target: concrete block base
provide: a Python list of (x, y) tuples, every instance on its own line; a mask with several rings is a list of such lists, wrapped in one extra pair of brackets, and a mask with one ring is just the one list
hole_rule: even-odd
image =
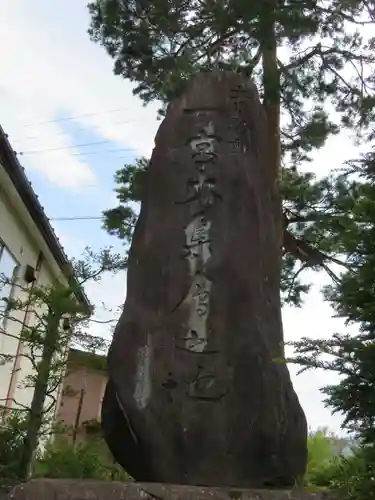
[(325, 491), (314, 492), (299, 489), (291, 490), (261, 490), (188, 486), (163, 484), (126, 483), (84, 480), (52, 479), (45, 479), (33, 479), (26, 483), (17, 485), (3, 498), (7, 500), (336, 500), (334, 493)]

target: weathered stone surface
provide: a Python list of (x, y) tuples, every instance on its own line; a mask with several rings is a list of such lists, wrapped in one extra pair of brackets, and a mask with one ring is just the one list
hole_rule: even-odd
[(130, 251), (126, 303), (115, 332), (108, 359), (110, 382), (103, 403), (103, 426), (105, 437), (116, 458), (137, 480), (168, 483), (247, 487), (290, 486), (305, 471), (307, 430), (305, 417), (292, 386), (287, 366), (274, 360), (284, 355), (279, 290), (279, 254), (276, 216), (279, 205), (274, 191), (275, 181), (267, 167), (267, 149), (265, 115), (254, 85), (231, 73), (216, 72), (199, 75), (191, 81), (184, 95), (170, 106), (157, 134), (145, 187), (145, 195)]
[(6, 500), (332, 500), (336, 498), (333, 493), (321, 492), (315, 493), (298, 490), (289, 491), (271, 490), (242, 490), (230, 488), (213, 488), (156, 484), (127, 483), (73, 480), (62, 480), (38, 479), (16, 486), (8, 496)]

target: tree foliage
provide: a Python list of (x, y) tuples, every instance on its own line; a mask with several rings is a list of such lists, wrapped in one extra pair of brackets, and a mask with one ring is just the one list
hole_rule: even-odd
[[(301, 112), (305, 100), (323, 103), (328, 97), (336, 108), (344, 113), (345, 120), (352, 121), (351, 108), (365, 106), (367, 76), (364, 75), (362, 65), (373, 63), (372, 42), (366, 45), (358, 28), (373, 21), (373, 2), (360, 0), (266, 0), (262, 2), (248, 2), (241, 0), (205, 0), (198, 2), (191, 0), (158, 0), (152, 3), (141, 0), (122, 2), (115, 0), (94, 0), (89, 3), (91, 18), (90, 34), (92, 39), (102, 45), (114, 60), (114, 72), (136, 83), (135, 93), (146, 102), (157, 99), (167, 103), (180, 92), (189, 77), (200, 71), (219, 67), (228, 68), (256, 78), (264, 91), (269, 88), (277, 99), (278, 93), (285, 109), (291, 114), (291, 138), (293, 130), (305, 133), (288, 140), (299, 142), (302, 149), (305, 136), (310, 149), (309, 135), (319, 144), (316, 128), (323, 132), (331, 127), (319, 104), (305, 114)], [(277, 67), (273, 75), (269, 74), (267, 56), (274, 46), (277, 50), (275, 62)], [(345, 69), (355, 66), (352, 79), (346, 81)], [(274, 79), (266, 81), (272, 75)]]
[[(311, 160), (313, 151), (324, 146), (328, 137), (344, 129), (353, 129), (362, 140), (371, 139), (368, 127), (374, 116), (374, 94), (375, 72), (374, 39), (367, 35), (375, 23), (373, 12), (374, 2), (359, 0), (268, 0), (253, 3), (239, 0), (205, 1), (158, 0), (151, 3), (140, 0), (121, 2), (114, 0), (94, 0), (88, 5), (91, 17), (90, 35), (95, 42), (100, 43), (114, 60), (115, 73), (129, 79), (136, 84), (134, 92), (146, 102), (156, 99), (166, 103), (182, 91), (188, 79), (200, 71), (215, 68), (229, 69), (253, 78), (258, 85), (268, 119), (270, 167), (279, 179), (283, 205), (283, 238), (284, 250), (281, 288), (286, 302), (300, 306), (302, 295), (310, 289), (302, 279), (305, 268), (324, 269), (336, 280), (330, 264), (344, 260), (343, 269), (352, 263), (341, 252), (339, 240), (352, 224), (344, 206), (351, 203), (345, 196), (345, 178), (332, 176), (317, 180), (313, 174), (300, 173), (297, 168)], [(145, 177), (146, 160), (142, 159), (119, 170), (116, 177), (119, 206), (105, 213), (105, 228), (129, 242), (136, 217), (131, 201), (139, 199), (139, 186)]]
[[(361, 213), (355, 211), (353, 198), (347, 172), (335, 173), (318, 180), (312, 173), (299, 173), (292, 169), (282, 169), (281, 190), (283, 196), (284, 230), (284, 250), (281, 283), (284, 302), (299, 306), (305, 293), (309, 291), (310, 285), (301, 280), (304, 269), (324, 270), (335, 282), (339, 279), (331, 268), (333, 264), (337, 271), (350, 269), (354, 264), (353, 256), (347, 242), (342, 242), (342, 238), (359, 238), (361, 233)], [(148, 160), (142, 157), (133, 164), (126, 165), (117, 171), (115, 178), (116, 186), (115, 190), (119, 204), (116, 208), (104, 211), (104, 227), (109, 233), (118, 237), (127, 245), (131, 242), (132, 233), (137, 217), (137, 203), (142, 199), (143, 187), (147, 173)]]
[[(92, 0), (88, 6), (91, 17), (90, 33), (92, 40), (102, 45), (113, 59), (115, 73), (137, 84), (133, 92), (147, 102), (158, 99), (166, 103), (182, 91), (188, 79), (198, 72), (218, 67), (238, 72), (254, 79), (260, 91), (268, 118), (270, 147), (275, 176), (280, 165), (281, 155), (292, 168), (307, 160), (312, 150), (323, 146), (328, 136), (338, 132), (339, 127), (356, 127), (357, 131), (372, 120), (374, 100), (374, 39), (363, 36), (363, 26), (375, 24), (373, 0), (266, 0), (262, 2), (249, 2), (242, 0), (184, 0), (158, 0), (152, 3), (141, 0), (122, 2), (115, 0)], [(338, 114), (333, 121), (332, 114), (334, 109)]]
[(340, 240), (341, 251), (346, 253), (353, 265), (341, 278), (340, 282), (333, 284), (326, 289), (326, 297), (334, 307), (338, 316), (345, 318), (348, 324), (359, 324), (359, 334), (335, 333), (329, 340), (313, 340), (305, 338), (291, 344), (298, 353), (294, 361), (302, 365), (302, 371), (314, 367), (335, 371), (343, 377), (338, 385), (325, 387), (324, 392), (327, 397), (326, 402), (336, 411), (342, 412), (345, 416), (344, 426), (356, 433), (367, 443), (375, 443), (375, 298), (374, 294), (375, 270), (375, 153), (368, 153), (359, 161), (351, 163), (343, 174), (346, 188), (342, 198), (342, 207), (350, 199), (349, 220), (353, 223)]
[(26, 421), (22, 412), (18, 411), (15, 411), (5, 420), (1, 414), (0, 437), (0, 488), (16, 481), (19, 477), (19, 472), (18, 468), (22, 452), (23, 441), (24, 441), (26, 430)]
[(144, 189), (145, 178), (149, 161), (146, 158), (142, 157), (135, 160), (135, 163), (126, 165), (115, 173), (115, 191), (117, 199), (119, 203), (117, 207), (104, 211), (104, 226), (108, 233), (116, 236), (128, 244), (131, 242), (133, 231), (137, 218), (137, 203), (141, 202)]
[(375, 465), (373, 452), (363, 447), (354, 450), (352, 454), (348, 456), (340, 456), (334, 457), (322, 467), (316, 468), (308, 478), (308, 487), (312, 486), (320, 488), (329, 489), (335, 491), (337, 496), (341, 500), (372, 500), (374, 496)]
[[(37, 454), (33, 469), (33, 477), (43, 477), (54, 478), (112, 480), (131, 480), (130, 476), (117, 464), (113, 460), (109, 450), (104, 441), (101, 437), (92, 438), (73, 444), (64, 437), (57, 435), (53, 442), (49, 442), (43, 452)], [(14, 411), (5, 420), (0, 428), (0, 488), (19, 482), (19, 463), (23, 448), (23, 442), (27, 428), (27, 417), (21, 412)]]
[(375, 150), (362, 156), (358, 161), (350, 162), (343, 175), (342, 184), (346, 187), (342, 191), (341, 206), (349, 208), (350, 220), (357, 222), (349, 227), (340, 240), (340, 246), (352, 263), (352, 267), (343, 274), (340, 281), (326, 288), (326, 297), (333, 305), (338, 316), (344, 318), (348, 324), (358, 325), (358, 333), (353, 335), (344, 332), (334, 333), (330, 339), (317, 339), (303, 338), (298, 341), (290, 343), (296, 352), (291, 361), (302, 366), (301, 371), (316, 368), (337, 372), (340, 376), (340, 382), (335, 385), (328, 385), (322, 389), (327, 405), (344, 416), (343, 426), (358, 438), (362, 446), (355, 459), (341, 465), (340, 480), (346, 477), (347, 498), (364, 499), (374, 498), (375, 492), (375, 319), (375, 297), (374, 293), (375, 271)]
[(308, 461), (307, 472), (305, 478), (305, 485), (330, 486), (330, 481), (333, 473), (333, 469), (342, 458), (348, 455), (350, 456), (356, 451), (356, 443), (347, 437), (341, 437), (329, 431), (329, 428), (320, 428), (315, 431), (309, 433), (308, 440)]

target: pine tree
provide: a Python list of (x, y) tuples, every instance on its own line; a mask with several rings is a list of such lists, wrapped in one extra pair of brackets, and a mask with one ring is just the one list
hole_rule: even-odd
[[(312, 148), (321, 147), (328, 135), (337, 132), (337, 125), (328, 120), (327, 107), (322, 104), (330, 104), (341, 113), (341, 125), (352, 125), (358, 121), (358, 110), (363, 110), (372, 99), (367, 87), (373, 76), (373, 41), (365, 42), (359, 28), (366, 23), (373, 23), (374, 2), (359, 0), (265, 0), (261, 2), (249, 2), (242, 0), (204, 0), (200, 2), (171, 0), (119, 2), (115, 0), (94, 0), (88, 5), (91, 16), (90, 34), (93, 40), (102, 44), (115, 62), (114, 72), (138, 84), (134, 92), (146, 102), (157, 99), (167, 103), (182, 90), (188, 78), (200, 71), (216, 67), (228, 68), (254, 78), (260, 88), (269, 123), (270, 150), (274, 151), (273, 166), (276, 176), (280, 163), (280, 142), (282, 138), (282, 149), (292, 153), (294, 161), (301, 161)], [(280, 134), (280, 117), (282, 113), (284, 123)]]
[(340, 382), (335, 385), (328, 385), (322, 389), (326, 405), (344, 416), (343, 427), (352, 433), (363, 446), (356, 455), (342, 464), (342, 468), (335, 472), (335, 485), (344, 491), (348, 498), (367, 500), (374, 498), (375, 492), (374, 476), (375, 472), (375, 292), (375, 149), (355, 161), (350, 162), (337, 181), (340, 185), (340, 190), (334, 202), (341, 211), (347, 211), (350, 215), (347, 230), (341, 235), (339, 243), (341, 251), (345, 253), (352, 266), (341, 278), (339, 282), (331, 284), (325, 291), (326, 297), (333, 305), (338, 316), (346, 319), (347, 323), (358, 326), (358, 334), (352, 335), (345, 332), (335, 333), (329, 340), (304, 338), (290, 344), (296, 354), (289, 361), (301, 365), (301, 371), (317, 368), (335, 372), (340, 375)]
[(337, 333), (327, 340), (316, 340), (305, 338), (291, 344), (297, 354), (293, 361), (301, 365), (303, 371), (314, 367), (337, 372), (342, 376), (340, 383), (334, 386), (328, 386), (322, 390), (326, 396), (326, 403), (336, 411), (341, 412), (345, 415), (344, 427), (355, 433), (366, 443), (375, 443), (375, 296), (374, 292), (375, 270), (375, 151), (365, 155), (358, 161), (350, 162), (346, 170), (340, 175), (341, 189), (340, 196), (336, 196), (335, 203), (343, 211), (348, 211), (351, 225), (340, 238), (341, 251), (346, 253), (352, 266), (341, 278), (339, 282), (331, 284), (325, 291), (326, 297), (334, 307), (338, 316), (346, 319), (347, 324), (358, 324), (358, 334), (353, 336), (345, 333)]
[[(374, 41), (363, 36), (363, 26), (375, 24), (372, 1), (348, 0), (264, 0), (260, 3), (237, 0), (204, 0), (200, 2), (173, 0), (119, 2), (115, 0), (94, 0), (89, 5), (91, 20), (90, 35), (93, 40), (103, 45), (115, 63), (114, 72), (136, 83), (134, 92), (146, 103), (158, 98), (165, 104), (182, 91), (189, 77), (201, 71), (217, 67), (238, 72), (254, 79), (260, 91), (268, 120), (269, 148), (273, 155), (269, 164), (283, 197), (283, 215), (280, 219), (280, 230), (283, 234), (284, 258), (281, 283), (287, 300), (299, 305), (301, 293), (310, 288), (300, 281), (300, 267), (326, 268), (333, 277), (326, 263), (336, 259), (337, 247), (332, 243), (343, 229), (341, 223), (345, 216), (335, 214), (327, 207), (337, 187), (333, 177), (318, 182), (312, 174), (300, 174), (297, 170), (300, 165), (311, 160), (311, 152), (324, 146), (328, 137), (345, 128), (354, 128), (360, 137), (373, 117), (375, 68)], [(116, 221), (122, 237), (129, 238), (136, 217), (128, 202), (139, 199), (132, 191), (132, 183), (136, 178), (134, 166), (126, 165), (117, 175), (116, 184), (128, 184), (124, 192), (119, 192), (120, 207), (109, 213), (105, 223), (110, 232), (116, 233)], [(146, 163), (142, 160), (137, 166), (143, 176)]]
[[(359, 145), (372, 144), (375, 137), (370, 129), (374, 122), (375, 86), (374, 57), (375, 39), (371, 38), (375, 21), (375, 2), (370, 0), (265, 0), (258, 2), (239, 0), (168, 0), (120, 2), (113, 0), (97, 0), (90, 3), (92, 39), (103, 45), (115, 62), (115, 73), (129, 79), (136, 84), (135, 91), (146, 103), (156, 98), (165, 103), (180, 93), (189, 77), (200, 71), (218, 67), (239, 72), (254, 79), (260, 90), (268, 120), (269, 146), (273, 153), (271, 167), (283, 197), (284, 249), (282, 284), (287, 299), (298, 304), (301, 292), (307, 291), (307, 285), (297, 282), (304, 267), (325, 268), (334, 279), (325, 296), (335, 307), (337, 314), (361, 326), (358, 335), (335, 334), (330, 340), (303, 339), (294, 345), (297, 355), (294, 360), (306, 368), (319, 367), (336, 371), (342, 375), (342, 383), (324, 389), (328, 405), (345, 415), (344, 427), (356, 432), (366, 446), (367, 459), (364, 475), (353, 485), (351, 498), (373, 498), (374, 492), (369, 486), (374, 473), (375, 411), (374, 333), (375, 329), (374, 271), (375, 211), (375, 152), (369, 153), (356, 162), (352, 162), (342, 171), (318, 180), (312, 175), (298, 172), (300, 165), (309, 161), (314, 150), (323, 147), (328, 137), (344, 129), (355, 130)], [(126, 206), (132, 197), (131, 188), (137, 177), (133, 172), (127, 180), (130, 191), (119, 193), (119, 201)], [(327, 265), (330, 261), (342, 265), (338, 276)], [(112, 214), (108, 211), (105, 224), (109, 227)], [(131, 169), (127, 164), (121, 172), (126, 176)], [(366, 24), (370, 35), (366, 40), (364, 28)]]

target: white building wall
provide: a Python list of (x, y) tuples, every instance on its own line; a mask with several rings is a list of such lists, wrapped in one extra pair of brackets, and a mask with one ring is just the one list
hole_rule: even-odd
[[(38, 274), (36, 285), (50, 285), (57, 281), (65, 282), (61, 270), (34, 222), (5, 171), (0, 162), (0, 239), (20, 265), (17, 275), (17, 281), (24, 288), (29, 285), (23, 279), (26, 265), (36, 268), (40, 252), (43, 256), (42, 263)], [(4, 325), (0, 324), (0, 353), (8, 354), (17, 358), (0, 366), (0, 405), (16, 408), (17, 404), (29, 406), (33, 395), (33, 387), (24, 387), (23, 382), (27, 376), (33, 374), (32, 363), (24, 357), (16, 355), (22, 352), (27, 353), (27, 347), (19, 339), (23, 321), (32, 321), (32, 316), (25, 317), (25, 312), (10, 313), (17, 321), (8, 320)], [(24, 298), (28, 295), (21, 291), (16, 285), (13, 292), (20, 298)]]
[[(14, 290), (14, 296), (22, 300), (28, 296), (17, 285), (24, 287), (25, 283), (22, 278), (26, 265), (36, 266), (38, 255), (37, 249), (32, 243), (26, 232), (24, 231), (5, 194), (0, 187), (0, 239), (20, 265), (17, 274), (17, 279)], [(0, 324), (0, 352), (7, 355), (15, 356), (19, 345), (19, 336), (25, 316), (24, 311), (13, 311), (11, 314), (16, 320), (7, 319), (3, 325)], [(7, 362), (0, 367), (0, 395), (2, 405), (8, 394), (14, 362), (15, 361)], [(2, 331), (3, 326), (8, 336)], [(17, 373), (17, 379), (22, 374)]]
[[(13, 398), (15, 403), (24, 406), (29, 406), (33, 393), (33, 388), (26, 385), (30, 385), (27, 381), (28, 376), (33, 375), (34, 371), (31, 361), (27, 356), (31, 356), (31, 351), (27, 343), (21, 343), (20, 350), (21, 350), (18, 362), (17, 371), (14, 375), (16, 379), (13, 388)], [(36, 284), (36, 286), (49, 286), (53, 282), (53, 278), (45, 263), (42, 263)], [(36, 324), (37, 319), (32, 312), (28, 314), (27, 325), (31, 326)], [(39, 350), (35, 350), (34, 354), (39, 355), (41, 354), (41, 349)], [(43, 314), (42, 308), (38, 308), (39, 315)], [(51, 401), (48, 397), (47, 405)]]

